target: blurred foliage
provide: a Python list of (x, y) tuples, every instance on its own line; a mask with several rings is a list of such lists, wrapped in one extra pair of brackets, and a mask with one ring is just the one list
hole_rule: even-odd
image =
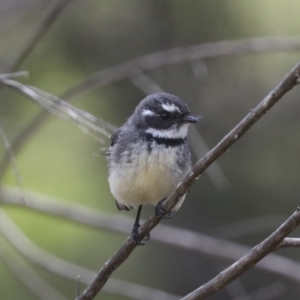
[[(96, 0), (92, 1), (72, 1), (62, 13), (19, 69), (29, 71), (30, 78), (21, 81), (58, 96), (95, 72), (147, 54), (176, 47), (215, 41), (270, 36), (291, 36), (299, 34), (300, 22), (299, 14), (300, 2), (296, 0), (235, 1), (157, 0), (144, 1), (134, 0)], [(184, 206), (168, 224), (214, 235), (223, 225), (249, 219), (281, 214), (285, 217), (292, 213), (299, 203), (299, 187), (300, 169), (298, 165), (300, 149), (299, 130), (299, 89), (294, 89), (218, 161), (230, 185), (218, 190), (207, 176), (203, 176), (192, 189)], [(176, 94), (186, 100), (194, 112), (203, 116), (198, 128), (207, 144), (212, 147), (270, 91), (299, 58), (299, 52), (270, 53), (214, 58), (199, 62), (174, 64), (147, 72), (165, 91)], [(18, 167), (24, 182), (24, 188), (67, 201), (118, 214), (107, 184), (107, 169), (105, 157), (100, 149), (102, 145), (80, 131), (75, 125), (53, 117), (28, 140), (17, 158)], [(97, 271), (118, 248), (126, 237), (104, 231), (97, 231), (62, 220), (18, 208), (4, 207), (25, 235), (38, 245), (61, 257)], [(138, 248), (122, 267), (115, 272), (114, 277), (162, 289), (182, 296), (211, 278), (224, 266), (214, 259), (150, 242), (144, 247)], [(39, 23), (51, 3), (45, 0), (0, 0), (0, 62), (6, 58)], [(145, 95), (128, 80), (122, 80), (77, 98), (73, 104), (119, 127)], [(37, 106), (13, 91), (2, 88), (0, 98), (0, 122), (11, 142), (40, 110)], [(300, 290), (293, 282), (256, 270), (251, 270), (238, 280), (247, 293), (279, 280), (287, 284), (284, 298), (299, 299)], [(5, 278), (0, 287), (0, 299), (36, 299), (0, 261), (0, 278)], [(75, 295), (76, 285), (35, 266), (37, 273), (70, 299)], [(242, 237), (239, 241), (252, 246), (271, 231), (261, 228), (256, 235)], [(3, 181), (3, 185), (16, 185), (15, 174), (9, 169)], [(234, 298), (226, 289), (210, 298), (226, 300)], [(192, 72), (197, 63), (201, 63), (206, 69), (199, 78)], [(289, 249), (281, 253), (299, 260), (299, 249)], [(120, 297), (105, 294), (105, 299), (124, 299)], [(145, 218), (151, 213), (153, 208), (147, 208), (143, 213)], [(135, 212), (126, 213), (133, 217)], [(18, 255), (13, 249), (11, 255)]]

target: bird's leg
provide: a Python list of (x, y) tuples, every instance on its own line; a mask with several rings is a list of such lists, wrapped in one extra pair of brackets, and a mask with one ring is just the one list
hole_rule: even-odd
[(142, 205), (139, 205), (138, 210), (134, 224), (132, 231), (132, 237), (138, 246), (139, 245), (143, 245), (146, 244), (141, 242), (144, 241), (148, 241), (150, 238), (150, 233), (147, 234), (144, 239), (141, 240), (139, 237), (138, 230), (140, 226), (140, 223), (139, 223), (142, 207)]
[(163, 200), (162, 198), (162, 200), (158, 202), (157, 206), (155, 208), (155, 214), (158, 216), (162, 217), (164, 219), (169, 219), (173, 217), (173, 212), (171, 211), (167, 211), (162, 207), (164, 206), (162, 206), (166, 199), (165, 197)]

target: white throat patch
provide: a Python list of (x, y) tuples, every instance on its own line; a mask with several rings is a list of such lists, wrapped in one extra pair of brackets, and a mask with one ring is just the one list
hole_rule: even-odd
[(183, 139), (187, 137), (188, 132), (189, 124), (184, 124), (177, 128), (173, 128), (161, 130), (159, 129), (150, 128), (146, 130), (146, 133), (148, 133), (152, 135), (154, 137), (159, 138), (178, 139)]

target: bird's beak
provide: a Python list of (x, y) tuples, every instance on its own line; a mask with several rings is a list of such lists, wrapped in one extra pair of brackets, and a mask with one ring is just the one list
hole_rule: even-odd
[(199, 121), (199, 117), (194, 115), (189, 115), (185, 116), (182, 120), (183, 122), (190, 123), (197, 123)]

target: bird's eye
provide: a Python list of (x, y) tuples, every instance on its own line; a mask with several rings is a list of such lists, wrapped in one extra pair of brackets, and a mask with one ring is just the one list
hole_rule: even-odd
[(164, 112), (160, 114), (160, 118), (163, 120), (168, 120), (170, 118), (170, 114), (168, 112)]

